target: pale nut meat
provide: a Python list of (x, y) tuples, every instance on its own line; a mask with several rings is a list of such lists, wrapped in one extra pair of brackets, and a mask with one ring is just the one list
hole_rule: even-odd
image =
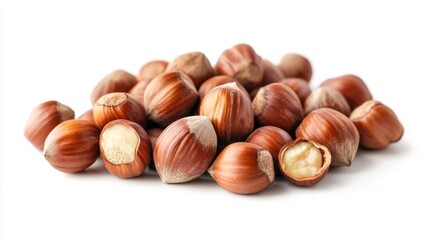
[(360, 137), (360, 145), (365, 148), (370, 149), (382, 149), (387, 147), (392, 143), (399, 141), (401, 139), (404, 132), (404, 128), (393, 110), (379, 101), (369, 100), (359, 106), (351, 113), (350, 118), (359, 131)]
[(143, 174), (150, 162), (152, 155), (152, 149), (149, 136), (143, 128), (139, 124), (123, 119), (119, 119), (110, 122), (104, 126), (103, 130), (101, 131), (99, 143), (101, 157), (106, 168), (111, 174), (121, 178), (130, 178), (139, 176)]
[(208, 117), (204, 116), (193, 116), (180, 119), (174, 122), (164, 129), (155, 142), (153, 154), (155, 166), (160, 177), (164, 183), (181, 183), (190, 181), (199, 177), (207, 170), (216, 154), (217, 146), (217, 138), (215, 130)]
[(279, 156), (279, 166), (280, 170), (285, 177), (293, 183), (302, 186), (311, 186), (320, 182), (327, 172), (331, 163), (331, 155), (328, 149), (322, 145), (310, 140), (299, 138), (298, 139), (285, 145), (281, 150)]

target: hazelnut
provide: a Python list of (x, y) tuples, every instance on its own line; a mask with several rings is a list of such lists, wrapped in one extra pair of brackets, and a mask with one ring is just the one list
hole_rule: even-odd
[(350, 119), (343, 114), (335, 110), (328, 108), (319, 108), (309, 113), (303, 120), (296, 130), (296, 137), (299, 137), (311, 140), (327, 147), (331, 153), (332, 157), (331, 167), (349, 166), (351, 165), (358, 149), (359, 141), (359, 133), (358, 131)]
[(154, 146), (154, 162), (159, 175), (161, 179), (164, 183), (179, 183), (191, 181), (204, 173), (208, 168), (215, 156), (217, 147), (217, 140), (216, 133), (208, 117), (204, 116), (192, 116), (180, 119), (174, 122), (163, 131), (158, 138)]
[(157, 124), (161, 127), (165, 127), (177, 120), (191, 114), (198, 99), (198, 93), (191, 79), (186, 74), (179, 72), (166, 72), (155, 77), (148, 85), (144, 93), (144, 104), (148, 118)]
[(126, 93), (121, 93), (110, 93), (103, 96), (94, 104), (93, 109), (94, 120), (97, 126), (101, 129), (109, 122), (118, 119), (126, 119), (137, 123), (141, 125), (141, 126), (145, 126), (146, 120), (146, 116), (144, 108), (130, 95)]
[(111, 73), (105, 77), (96, 85), (91, 94), (91, 103), (93, 104), (101, 97), (106, 94), (114, 92), (129, 92), (133, 88), (136, 83), (137, 85), (137, 80), (135, 76), (123, 70), (116, 70)]
[(304, 112), (300, 100), (294, 91), (285, 85), (280, 83), (273, 83), (259, 89), (252, 103), (256, 120), (261, 126), (265, 126), (269, 125), (278, 127), (288, 132), (293, 132), (295, 128), (302, 119), (304, 115)]
[(196, 88), (199, 88), (202, 83), (215, 75), (215, 71), (207, 58), (203, 53), (199, 52), (189, 52), (191, 53), (184, 54), (177, 57), (171, 62), (168, 65), (165, 71), (168, 72), (179, 71), (184, 73), (192, 79)]
[(284, 84), (289, 87), (296, 93), (299, 98), (302, 105), (304, 105), (305, 100), (311, 92), (311, 90), (308, 82), (302, 79), (298, 78), (287, 78), (282, 80), (281, 79), (280, 83)]
[(221, 75), (227, 75), (233, 77), (240, 83), (249, 91), (256, 87), (261, 83), (263, 75), (263, 69), (262, 60), (260, 56), (255, 53), (254, 49), (250, 45), (244, 44), (239, 44), (229, 49), (225, 50), (219, 58), (215, 66), (217, 73)]
[(231, 192), (241, 194), (251, 194), (259, 192), (267, 188), (275, 180), (274, 164), (270, 153), (255, 144), (244, 142), (237, 142), (229, 145), (220, 153), (211, 166), (208, 171), (209, 173), (221, 187)]
[(247, 96), (250, 98), (249, 94), (245, 88), (238, 82), (232, 77), (224, 75), (219, 75), (211, 78), (207, 80), (201, 85), (199, 89), (199, 95), (201, 100), (204, 96), (205, 96), (207, 92), (216, 87), (222, 85), (226, 83), (236, 83), (238, 88)]
[(208, 92), (202, 100), (200, 105), (199, 114), (201, 115), (208, 116), (212, 123), (216, 131), (221, 147), (223, 147), (232, 142), (243, 140), (250, 134), (254, 126), (254, 115), (251, 101), (238, 87), (236, 83), (228, 83), (217, 87)]
[(262, 62), (263, 70), (263, 74), (262, 81), (260, 85), (263, 86), (267, 85), (271, 83), (275, 83), (278, 82), (284, 78), (282, 71), (279, 68), (269, 61), (264, 59)]
[(307, 58), (303, 56), (298, 54), (291, 53), (283, 56), (279, 64), (279, 67), (283, 73), (284, 77), (287, 78), (299, 78), (307, 81), (308, 83), (311, 79), (312, 75), (312, 67), (310, 62)]
[(80, 119), (73, 119), (62, 122), (51, 131), (46, 139), (43, 152), (45, 159), (56, 169), (63, 172), (72, 173), (82, 171), (89, 167), (95, 162), (99, 155), (99, 147), (98, 143), (100, 130), (97, 126), (89, 121)]
[(156, 141), (162, 132), (164, 130), (160, 128), (151, 128), (153, 129), (149, 129), (147, 132), (150, 138), (151, 144), (153, 148)]
[(81, 119), (89, 121), (95, 124), (94, 116), (93, 114), (93, 110), (91, 109), (88, 110), (83, 113), (83, 114), (78, 117), (78, 119)]
[(349, 116), (351, 111), (349, 105), (343, 95), (339, 92), (333, 89), (326, 87), (322, 86), (312, 91), (310, 95), (306, 99), (304, 103), (304, 107), (305, 115), (312, 111), (319, 108), (330, 108), (338, 111), (342, 113), (347, 116)]
[(152, 149), (149, 136), (143, 128), (139, 124), (123, 119), (119, 119), (110, 122), (104, 126), (101, 132), (99, 140), (100, 154), (106, 168), (111, 174), (121, 178), (130, 178), (140, 176), (146, 169), (151, 159)]
[(339, 77), (329, 79), (324, 81), (320, 86), (324, 86), (329, 87), (340, 92), (344, 96), (347, 101), (349, 105), (351, 110), (353, 110), (360, 105), (366, 101), (372, 99), (372, 96), (368, 88), (362, 79), (354, 75), (344, 75)]
[(148, 81), (141, 81), (136, 84), (129, 92), (129, 93), (140, 105), (144, 107), (144, 93), (147, 87), (151, 80), (146, 80)]
[(57, 101), (47, 101), (35, 107), (30, 114), (25, 127), (24, 132), (25, 137), (38, 149), (42, 152), (46, 138), (51, 131), (59, 124), (63, 122), (74, 118), (74, 111), (69, 107)]
[(292, 137), (285, 131), (277, 127), (271, 126), (265, 126), (258, 128), (252, 132), (246, 140), (246, 142), (252, 143), (257, 145), (264, 149), (268, 150), (272, 157), (276, 174), (277, 175), (281, 175), (278, 166), (278, 156), (281, 149), (284, 145), (292, 141)]
[(151, 80), (158, 75), (164, 72), (168, 64), (168, 62), (167, 61), (159, 60), (154, 60), (148, 62), (141, 67), (139, 73), (136, 77), (137, 81), (140, 82), (146, 82)]
[(370, 100), (359, 106), (351, 113), (350, 118), (359, 131), (360, 137), (360, 145), (365, 148), (372, 149), (380, 149), (385, 148), (391, 144), (400, 140), (404, 131), (403, 127), (395, 113), (390, 108), (378, 101)]
[(316, 142), (305, 139), (299, 138), (294, 141), (287, 144), (281, 149), (279, 156), (279, 166), (280, 170), (284, 176), (286, 178), (296, 185), (305, 186), (312, 186), (320, 182), (327, 172), (331, 163), (331, 155), (329, 150), (324, 146)]

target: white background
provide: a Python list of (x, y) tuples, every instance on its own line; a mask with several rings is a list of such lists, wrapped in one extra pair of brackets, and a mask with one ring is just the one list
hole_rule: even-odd
[[(429, 161), (427, 150), (428, 123), (427, 119), (429, 52), (429, 7), (422, 1), (169, 1), (94, 1), (2, 0), (0, 8), (1, 30), (0, 38), (1, 140), (0, 239), (155, 239), (159, 238), (200, 239), (244, 239), (249, 237), (263, 239), (366, 239), (371, 238), (428, 239), (428, 177)], [(225, 191), (208, 178), (180, 185), (165, 185), (152, 173), (132, 180), (122, 180), (108, 174), (99, 162), (81, 174), (65, 174), (54, 170), (23, 136), (23, 129), (30, 111), (39, 103), (54, 99), (71, 106), (78, 116), (91, 107), (89, 97), (93, 87), (105, 75), (119, 67), (136, 74), (142, 64), (153, 59), (171, 60), (177, 55), (192, 51), (203, 51), (214, 64), (223, 50), (241, 42), (250, 43), (261, 56), (277, 63), (284, 53), (296, 52), (306, 55), (314, 66), (314, 76), (311, 83), (313, 88), (325, 79), (349, 73), (357, 74), (366, 81), (374, 97), (394, 109), (405, 127), (405, 135), (401, 141), (382, 151), (360, 151), (351, 167), (331, 170), (322, 182), (311, 188), (296, 187), (283, 180), (276, 181), (269, 189), (257, 195), (243, 196)]]

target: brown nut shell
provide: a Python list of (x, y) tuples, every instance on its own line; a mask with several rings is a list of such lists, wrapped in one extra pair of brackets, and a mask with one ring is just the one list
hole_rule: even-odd
[(263, 149), (255, 144), (244, 142), (237, 142), (229, 145), (220, 153), (208, 171), (209, 173), (221, 187), (231, 192), (241, 194), (253, 194), (262, 191), (272, 184), (275, 178), (274, 166), (271, 155), (268, 151)]
[(133, 88), (136, 83), (137, 85), (137, 80), (135, 76), (123, 70), (115, 70), (102, 79), (94, 88), (91, 94), (91, 103), (93, 104), (101, 97), (109, 93), (116, 92), (129, 92)]
[(102, 97), (94, 104), (93, 109), (94, 120), (97, 126), (101, 129), (109, 122), (118, 119), (124, 119), (132, 121), (137, 123), (141, 125), (141, 126), (145, 126), (146, 122), (146, 117), (145, 110), (132, 96), (127, 93), (115, 93), (117, 92), (107, 94)]
[(101, 132), (99, 141), (100, 153), (101, 157), (106, 168), (111, 174), (121, 178), (130, 178), (139, 176), (143, 174), (150, 162), (152, 155), (152, 149), (149, 136), (143, 128), (139, 124), (123, 119), (117, 119), (106, 124)]
[(155, 77), (149, 84), (144, 92), (144, 105), (148, 118), (157, 124), (161, 127), (165, 127), (177, 120), (191, 114), (198, 100), (198, 93), (191, 79), (186, 74), (179, 72), (166, 72)]
[(281, 79), (280, 83), (284, 84), (289, 87), (296, 93), (299, 98), (302, 105), (304, 105), (305, 100), (311, 92), (310, 86), (308, 82), (302, 79), (298, 78), (287, 78), (282, 80)]
[(283, 74), (285, 78), (298, 78), (306, 80), (308, 83), (311, 79), (312, 75), (312, 67), (310, 61), (305, 57), (301, 55), (293, 53), (290, 53), (283, 56), (279, 64), (279, 67), (283, 73)]
[(199, 177), (207, 170), (215, 156), (217, 147), (217, 136), (212, 124), (207, 116), (192, 116), (180, 119), (174, 122), (165, 129), (162, 132), (155, 143), (153, 155), (156, 168), (161, 180), (165, 183), (178, 183), (187, 182)]
[(359, 146), (359, 133), (355, 126), (350, 119), (343, 114), (335, 110), (328, 108), (320, 108), (309, 113), (303, 120), (296, 130), (296, 136), (314, 141), (325, 146), (330, 150), (332, 157), (331, 167), (349, 166), (351, 165)]
[(37, 149), (41, 151), (43, 150), (45, 141), (50, 132), (58, 125), (63, 122), (67, 120), (73, 119), (75, 115), (73, 110), (69, 107), (57, 101), (47, 101), (35, 107), (30, 114), (24, 129), (24, 135)]
[(216, 131), (220, 145), (222, 147), (232, 142), (243, 140), (250, 134), (254, 126), (254, 115), (251, 102), (249, 98), (239, 90), (236, 83), (228, 83), (217, 87), (208, 92), (202, 100), (199, 111), (200, 115), (208, 116), (212, 123)]
[(280, 171), (278, 167), (278, 156), (281, 149), (284, 145), (288, 143), (293, 141), (292, 137), (285, 131), (280, 128), (272, 126), (265, 126), (258, 128), (252, 132), (246, 140), (246, 142), (252, 143), (257, 145), (264, 149), (268, 150), (272, 156), (274, 164), (276, 175), (281, 175)]
[(207, 92), (216, 87), (227, 83), (236, 83), (238, 87), (244, 94), (250, 98), (249, 94), (245, 88), (238, 82), (232, 77), (224, 75), (219, 75), (211, 78), (207, 80), (200, 86), (199, 91), (200, 99), (202, 99), (207, 93)]
[(94, 124), (89, 121), (80, 119), (72, 119), (61, 123), (52, 130), (46, 139), (43, 154), (46, 160), (56, 169), (63, 172), (72, 173), (82, 171), (89, 167), (95, 162), (99, 155), (99, 149), (98, 144), (100, 129)]
[(404, 129), (396, 114), (390, 108), (378, 101), (369, 100), (358, 107), (351, 113), (350, 118), (359, 131), (360, 137), (360, 145), (365, 148), (372, 149), (382, 149), (388, 147), (392, 143), (399, 141), (402, 137)]
[(262, 80), (260, 84), (260, 86), (264, 86), (269, 84), (278, 82), (284, 78), (283, 72), (275, 65), (269, 61), (265, 59), (262, 61), (263, 71), (263, 75)]
[(81, 119), (89, 121), (95, 124), (95, 122), (93, 114), (93, 110), (91, 109), (88, 110), (83, 113), (83, 114), (78, 117), (78, 119)]
[(202, 83), (216, 74), (215, 71), (207, 57), (201, 52), (191, 52), (179, 56), (169, 63), (165, 71), (168, 72), (179, 71), (184, 73), (192, 79), (196, 88), (199, 88)]
[(254, 111), (256, 121), (262, 126), (267, 126), (269, 125), (278, 127), (288, 132), (293, 132), (296, 127), (302, 119), (304, 115), (304, 112), (299, 98), (293, 90), (281, 83), (273, 83), (261, 88), (260, 89), (253, 100), (252, 104)]
[(329, 87), (341, 93), (346, 99), (352, 111), (353, 110), (360, 105), (367, 101), (372, 99), (372, 96), (367, 86), (364, 81), (360, 78), (354, 75), (345, 75), (338, 77), (329, 79), (322, 82), (320, 86), (324, 86)]
[(349, 116), (351, 111), (348, 103), (344, 96), (339, 92), (333, 89), (326, 87), (322, 86), (312, 91), (310, 95), (306, 99), (304, 103), (304, 107), (305, 115), (312, 111), (319, 108), (330, 108), (338, 111), (342, 113), (346, 116)]
[(138, 82), (147, 82), (151, 80), (158, 75), (164, 72), (168, 64), (168, 62), (163, 60), (154, 60), (146, 63), (140, 68), (139, 73), (136, 77)]
[(217, 73), (221, 75), (227, 75), (233, 77), (240, 83), (249, 91), (250, 91), (256, 87), (261, 83), (263, 75), (263, 70), (262, 59), (249, 44), (238, 44), (231, 48), (224, 51), (219, 58), (215, 66)]
[(282, 147), (279, 154), (279, 167), (282, 175), (296, 185), (305, 186), (312, 186), (321, 181), (329, 169), (331, 162), (331, 155), (328, 148), (314, 141), (301, 138), (299, 138), (294, 141), (289, 143)]

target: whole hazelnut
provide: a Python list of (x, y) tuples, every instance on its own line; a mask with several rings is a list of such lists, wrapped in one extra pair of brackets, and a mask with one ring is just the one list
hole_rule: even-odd
[(145, 126), (146, 122), (146, 116), (144, 108), (130, 95), (126, 93), (118, 92), (110, 93), (103, 96), (94, 104), (93, 109), (94, 120), (97, 126), (101, 129), (109, 122), (118, 119), (126, 119), (137, 123), (141, 125), (141, 126)]
[(202, 100), (199, 111), (200, 115), (208, 116), (212, 123), (216, 131), (221, 147), (223, 147), (232, 142), (244, 140), (251, 132), (254, 126), (254, 115), (251, 101), (238, 87), (236, 83), (228, 83), (217, 87), (208, 92)]
[(99, 155), (99, 148), (98, 143), (100, 130), (97, 126), (89, 121), (80, 119), (73, 119), (62, 122), (51, 131), (46, 139), (43, 152), (45, 159), (56, 169), (63, 172), (72, 173), (82, 171), (89, 167), (95, 162)]
[(395, 113), (390, 108), (378, 101), (370, 100), (359, 106), (351, 113), (350, 118), (359, 131), (360, 137), (360, 145), (365, 148), (372, 149), (381, 149), (385, 148), (391, 144), (400, 140), (403, 134), (404, 129)]
[(221, 75), (227, 75), (233, 77), (240, 83), (249, 91), (256, 87), (261, 83), (263, 75), (263, 67), (261, 58), (250, 45), (244, 44), (238, 44), (231, 48), (224, 51), (219, 58), (215, 66), (217, 73)]
[(123, 70), (116, 70), (106, 76), (96, 85), (91, 94), (91, 103), (93, 104), (101, 97), (106, 94), (114, 92), (129, 92), (133, 88), (136, 83), (137, 85), (137, 80), (135, 76)]
[(302, 186), (312, 186), (320, 182), (327, 172), (331, 163), (331, 155), (329, 150), (324, 146), (314, 141), (301, 138), (299, 138), (294, 141), (287, 144), (281, 149), (279, 156), (279, 168), (283, 175), (294, 184)]
[(30, 114), (25, 127), (24, 132), (25, 137), (39, 150), (42, 151), (44, 146), (45, 141), (49, 133), (59, 124), (67, 120), (73, 119), (75, 115), (73, 110), (69, 107), (57, 101), (47, 101), (35, 107)]
[(88, 110), (83, 113), (83, 114), (78, 117), (78, 119), (81, 119), (89, 121), (95, 124), (94, 116), (93, 114), (93, 110), (91, 109)]
[(279, 68), (269, 61), (265, 59), (262, 61), (263, 71), (263, 75), (262, 80), (260, 86), (264, 86), (269, 84), (278, 82), (284, 78), (284, 76), (282, 72)]
[(312, 111), (319, 108), (331, 108), (338, 111), (342, 113), (346, 116), (349, 116), (351, 111), (349, 105), (343, 95), (339, 92), (333, 89), (326, 87), (322, 86), (312, 91), (310, 95), (306, 99), (304, 103), (304, 107), (305, 115)]
[(311, 92), (311, 90), (308, 82), (302, 79), (298, 78), (287, 78), (282, 80), (281, 79), (280, 83), (284, 84), (289, 87), (296, 93), (299, 98), (302, 105), (304, 105), (305, 100)]
[(221, 187), (231, 192), (241, 194), (252, 194), (257, 193), (267, 188), (275, 180), (274, 164), (270, 153), (255, 144), (244, 142), (237, 142), (229, 145), (220, 153), (211, 166), (208, 171), (209, 173)]
[(303, 138), (314, 141), (327, 147), (331, 153), (332, 157), (331, 167), (349, 166), (351, 165), (359, 146), (359, 133), (352, 121), (343, 114), (335, 110), (328, 108), (319, 108), (309, 113), (303, 120), (296, 130), (296, 138)]
[(149, 136), (143, 128), (139, 124), (123, 119), (119, 119), (110, 122), (104, 126), (101, 132), (99, 140), (100, 154), (106, 168), (111, 174), (121, 178), (131, 178), (143, 174), (150, 162), (152, 155), (152, 149)]
[(290, 53), (283, 56), (279, 64), (279, 67), (283, 73), (284, 77), (287, 78), (299, 78), (307, 81), (308, 83), (311, 79), (312, 75), (312, 67), (310, 61), (305, 57), (301, 55), (293, 53)]
[(268, 150), (272, 156), (273, 161), (276, 175), (281, 175), (280, 171), (278, 167), (278, 156), (281, 149), (284, 145), (292, 141), (293, 141), (292, 137), (285, 131), (277, 127), (271, 126), (265, 126), (258, 128), (252, 132), (246, 140), (246, 142), (252, 143), (257, 145), (264, 149)]
[(136, 77), (138, 82), (146, 82), (151, 80), (158, 75), (164, 72), (168, 64), (168, 62), (163, 60), (154, 60), (146, 63), (141, 67), (139, 73)]
[(207, 80), (200, 86), (199, 91), (200, 99), (201, 99), (205, 96), (207, 92), (216, 87), (222, 85), (226, 83), (236, 83), (238, 88), (247, 96), (250, 98), (249, 94), (245, 88), (238, 82), (232, 77), (224, 75), (219, 75), (211, 78)]
[(204, 116), (192, 116), (180, 119), (174, 122), (165, 129), (160, 135), (154, 145), (154, 162), (158, 173), (161, 179), (165, 183), (179, 183), (191, 181), (204, 173), (208, 168), (215, 156), (217, 147), (217, 140), (216, 133), (208, 117)]
[(161, 127), (165, 127), (177, 120), (191, 114), (198, 100), (198, 93), (191, 79), (186, 74), (179, 72), (166, 72), (159, 75), (152, 80), (148, 85), (144, 93), (144, 105), (148, 118), (157, 124)]
[(140, 105), (144, 107), (144, 93), (147, 87), (151, 80), (147, 80), (145, 81), (141, 81), (136, 84), (129, 92), (130, 95), (136, 100), (140, 103)]
[(191, 53), (184, 54), (177, 57), (171, 62), (168, 65), (165, 71), (168, 72), (179, 71), (184, 73), (192, 79), (196, 88), (199, 88), (202, 83), (215, 75), (215, 71), (211, 64), (207, 58), (203, 53), (199, 52), (189, 52)]
[(304, 115), (304, 112), (300, 100), (293, 90), (281, 83), (273, 83), (259, 89), (252, 103), (256, 121), (262, 126), (267, 126), (269, 125), (278, 127), (288, 132), (293, 132), (296, 127), (302, 119)]
[(351, 110), (354, 110), (358, 106), (364, 103), (364, 102), (372, 99), (372, 96), (367, 86), (364, 81), (360, 78), (354, 75), (344, 75), (339, 77), (329, 79), (324, 81), (320, 86), (324, 86), (329, 87), (339, 92), (344, 96), (347, 101), (349, 105)]

